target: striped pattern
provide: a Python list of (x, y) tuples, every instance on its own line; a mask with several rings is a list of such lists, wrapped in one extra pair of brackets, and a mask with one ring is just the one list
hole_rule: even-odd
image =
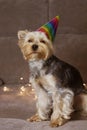
[(54, 18), (49, 22), (42, 26), (38, 29), (36, 30), (39, 31), (44, 32), (51, 41), (53, 42), (53, 40), (54, 40), (57, 29), (59, 21), (59, 16), (57, 16)]

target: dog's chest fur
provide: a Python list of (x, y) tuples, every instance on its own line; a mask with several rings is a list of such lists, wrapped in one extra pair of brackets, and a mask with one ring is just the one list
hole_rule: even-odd
[[(47, 70), (45, 66), (44, 68), (44, 65), (45, 61), (41, 60), (37, 61), (33, 61), (29, 62), (30, 70), (30, 81), (34, 87), (38, 87), (37, 86), (37, 85), (43, 89), (48, 92), (50, 92), (56, 89), (55, 87), (56, 85), (56, 81), (54, 76), (50, 73), (46, 73)], [(35, 86), (34, 85), (35, 83)]]

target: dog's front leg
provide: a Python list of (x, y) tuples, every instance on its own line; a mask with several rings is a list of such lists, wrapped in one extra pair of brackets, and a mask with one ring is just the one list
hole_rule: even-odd
[(49, 96), (47, 92), (46, 92), (42, 89), (41, 89), (38, 96), (37, 105), (37, 109), (39, 117), (43, 120), (49, 120), (51, 111), (52, 111), (52, 100)]
[(36, 95), (37, 95), (37, 101), (36, 105), (37, 107), (37, 113), (33, 116), (28, 119), (28, 121), (32, 121), (30, 122), (37, 121), (48, 120), (49, 119), (49, 115), (50, 115), (52, 108), (51, 110), (52, 106), (52, 100), (49, 96), (47, 92), (45, 91), (44, 90), (38, 83), (33, 80), (32, 85), (34, 87)]
[(66, 89), (66, 90), (61, 91), (57, 91), (53, 93), (53, 112), (51, 118), (51, 122), (50, 124), (52, 127), (56, 127), (62, 125), (70, 119), (70, 116), (73, 111), (73, 107), (72, 109), (73, 103), (73, 96), (74, 96), (72, 91)]
[(44, 90), (40, 89), (37, 97), (37, 104), (36, 102), (37, 108), (37, 113), (33, 116), (28, 119), (28, 121), (33, 122), (34, 121), (38, 121), (49, 120), (50, 115), (52, 108), (52, 101), (50, 97), (48, 95)]

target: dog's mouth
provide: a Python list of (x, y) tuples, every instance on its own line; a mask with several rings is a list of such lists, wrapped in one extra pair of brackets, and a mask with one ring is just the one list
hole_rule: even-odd
[(38, 52), (32, 52), (28, 54), (27, 53), (26, 58), (27, 60), (40, 59), (44, 59), (45, 56), (44, 53)]
[(29, 56), (33, 54), (39, 54), (39, 52), (32, 52), (26, 55)]

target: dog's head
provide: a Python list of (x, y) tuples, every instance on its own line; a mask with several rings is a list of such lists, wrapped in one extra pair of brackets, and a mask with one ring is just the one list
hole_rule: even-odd
[(45, 60), (49, 58), (53, 53), (53, 46), (51, 40), (49, 40), (49, 39), (43, 32), (37, 31), (30, 32), (26, 30), (24, 31), (18, 31), (18, 40), (19, 38), (18, 44), (22, 52), (25, 59), (29, 61), (30, 60), (41, 60), (39, 59)]

